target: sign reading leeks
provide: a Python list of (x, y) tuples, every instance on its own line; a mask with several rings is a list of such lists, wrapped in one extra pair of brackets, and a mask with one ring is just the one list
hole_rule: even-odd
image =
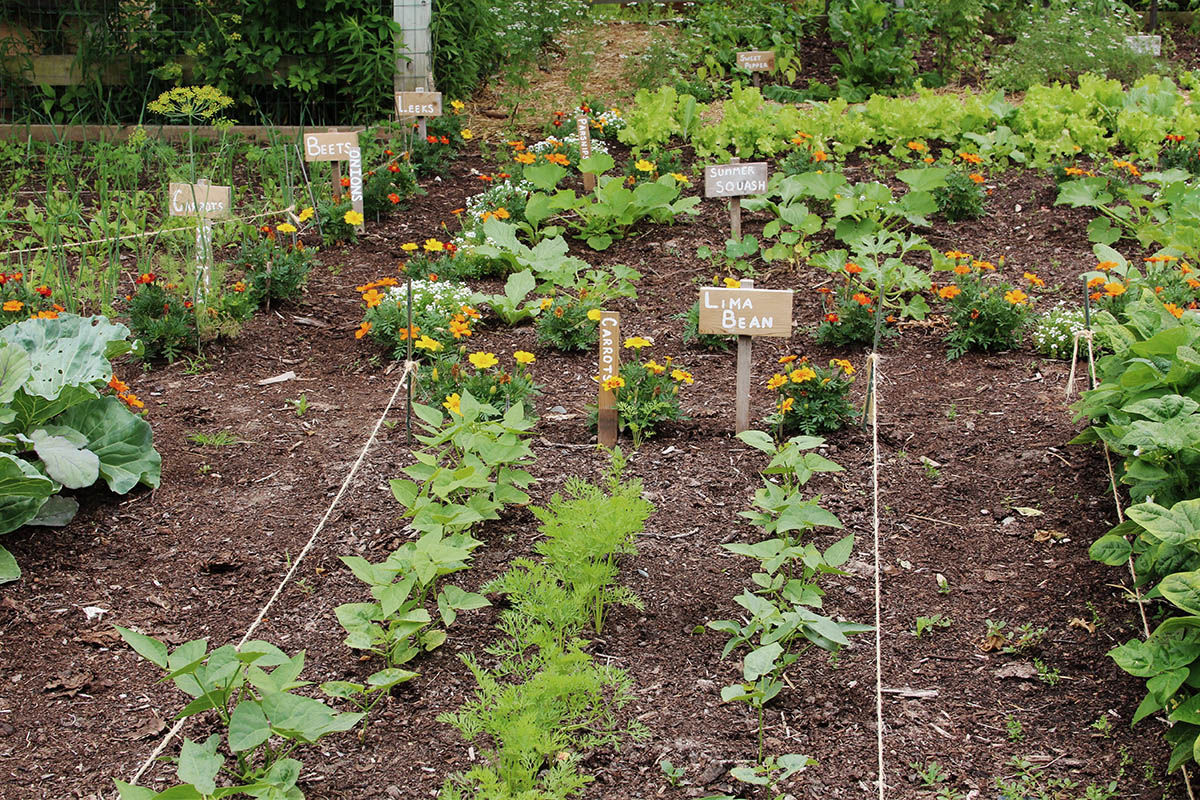
[(600, 384), (598, 400), (597, 433), (598, 443), (609, 448), (616, 446), (619, 425), (615, 390), (605, 387), (605, 381), (619, 377), (620, 372), (619, 351), (619, 314), (612, 312), (603, 312), (599, 321), (599, 351), (598, 355)]
[[(339, 162), (347, 160), (349, 169), (349, 192), (353, 210), (361, 216), (363, 212), (363, 180), (361, 152), (357, 132), (330, 132), (328, 133), (306, 133), (303, 138), (305, 161), (310, 162), (325, 161), (334, 162), (333, 178), (335, 195), (340, 195), (342, 190)], [(360, 229), (365, 229), (365, 220), (358, 225)]]
[(443, 113), (441, 92), (433, 92), (416, 91), (412, 92), (396, 92), (395, 97), (397, 116), (401, 118), (410, 117), (440, 117)]

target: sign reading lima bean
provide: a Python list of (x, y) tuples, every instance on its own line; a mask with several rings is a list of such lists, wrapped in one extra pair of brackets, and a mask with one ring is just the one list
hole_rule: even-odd
[(745, 51), (736, 53), (736, 66), (742, 69), (753, 72), (763, 71), (768, 72), (773, 71), (775, 66), (775, 55), (773, 51)]
[(766, 161), (709, 166), (705, 168), (705, 193), (707, 197), (735, 197), (764, 194), (767, 190), (768, 166)]
[(712, 287), (701, 287), (700, 295), (699, 334), (733, 334), (753, 336), (787, 337), (791, 336), (792, 320), (792, 290), (776, 290)]
[(396, 111), (398, 117), (439, 117), (443, 115), (442, 92), (425, 92), (399, 92), (395, 93)]

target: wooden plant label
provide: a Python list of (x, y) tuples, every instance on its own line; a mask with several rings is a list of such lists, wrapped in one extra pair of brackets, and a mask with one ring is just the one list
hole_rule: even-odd
[[(303, 138), (305, 160), (309, 162), (322, 161), (334, 162), (333, 177), (334, 196), (341, 194), (341, 174), (338, 162), (347, 161), (349, 166), (350, 196), (353, 210), (361, 215), (363, 211), (363, 180), (361, 154), (357, 132), (331, 132), (327, 133), (306, 133)], [(358, 226), (360, 230), (365, 228), (365, 221)]]
[(699, 334), (732, 334), (753, 336), (790, 337), (792, 327), (792, 291), (742, 288), (702, 287), (700, 293)]
[(442, 92), (433, 92), (416, 91), (412, 92), (395, 92), (396, 113), (398, 117), (439, 117), (443, 115), (442, 102)]
[(705, 168), (705, 193), (707, 197), (737, 197), (763, 194), (767, 191), (768, 167), (767, 162), (750, 162), (709, 166)]
[(350, 151), (358, 149), (358, 134), (353, 132), (331, 132), (329, 133), (306, 133), (303, 138), (304, 155), (307, 162), (326, 161), (337, 161), (350, 160)]
[(600, 386), (598, 400), (597, 435), (598, 443), (609, 448), (616, 447), (618, 432), (618, 414), (616, 406), (616, 395), (613, 390), (604, 388), (603, 383), (610, 378), (618, 377), (620, 372), (619, 347), (619, 314), (612, 312), (603, 312), (599, 321), (599, 350), (598, 357)]
[(194, 216), (206, 219), (228, 218), (231, 214), (231, 187), (213, 185), (203, 182), (193, 184), (170, 182), (168, 210), (170, 216)]
[(775, 69), (775, 55), (773, 51), (744, 51), (736, 53), (736, 66), (742, 69), (753, 72), (769, 72)]
[[(585, 115), (577, 117), (576, 121), (577, 125), (577, 135), (581, 157), (583, 160), (589, 158), (592, 154), (590, 134), (590, 119)], [(596, 177), (594, 173), (585, 173), (583, 175), (584, 190), (590, 192), (594, 190), (596, 182)]]

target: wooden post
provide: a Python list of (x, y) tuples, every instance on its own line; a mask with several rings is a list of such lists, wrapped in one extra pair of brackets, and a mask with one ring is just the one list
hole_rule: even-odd
[[(417, 116), (418, 134), (419, 138), (422, 142), (427, 138), (428, 134), (427, 129), (427, 121), (425, 116)], [(417, 88), (415, 91), (419, 93), (423, 93), (427, 90), (423, 86)]]
[(400, 29), (396, 45), (396, 68), (394, 80), (394, 91), (411, 91), (419, 87), (434, 87), (430, 25), (432, 10), (431, 0), (393, 0), (393, 18)]
[[(592, 155), (590, 135), (590, 120), (584, 115), (576, 118), (577, 130), (581, 159), (587, 159)], [(596, 185), (596, 174), (588, 172), (583, 172), (583, 185), (586, 192), (592, 192)]]
[(599, 321), (599, 354), (598, 358), (600, 387), (598, 398), (597, 431), (597, 440), (600, 445), (609, 448), (616, 447), (619, 427), (618, 411), (616, 405), (616, 394), (613, 390), (604, 388), (603, 384), (607, 379), (619, 376), (620, 371), (619, 356), (619, 315), (615, 312), (603, 312)]
[[(750, 385), (752, 361), (752, 345), (753, 337), (748, 335), (739, 335), (737, 339), (737, 348), (735, 402), (735, 432), (740, 433), (750, 428)], [(745, 279), (740, 281), (740, 288), (753, 289), (754, 280)], [(737, 203), (739, 198), (733, 198), (733, 203)]]
[[(730, 201), (731, 238), (740, 242), (741, 236), (741, 229), (740, 196), (733, 196)], [(731, 159), (731, 163), (735, 164), (740, 163), (740, 157), (735, 156)]]

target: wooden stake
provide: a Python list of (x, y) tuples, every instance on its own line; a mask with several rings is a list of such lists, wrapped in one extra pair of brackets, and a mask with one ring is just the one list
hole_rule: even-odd
[[(752, 345), (753, 337), (746, 335), (739, 335), (737, 339), (737, 354), (735, 400), (735, 432), (740, 433), (750, 428), (750, 384), (752, 361)], [(754, 280), (746, 279), (740, 282), (741, 288), (753, 288)], [(732, 202), (737, 204), (737, 197)]]
[(333, 195), (335, 202), (340, 201), (343, 191), (341, 180), (342, 176), (341, 171), (341, 161), (331, 161), (332, 169), (332, 177)]
[[(741, 216), (740, 197), (736, 196), (730, 199), (731, 238), (740, 242), (741, 236)], [(735, 156), (731, 159), (731, 163), (740, 163), (740, 158)], [(743, 282), (744, 287), (747, 282)], [(750, 281), (751, 287), (753, 282)]]
[(616, 405), (616, 393), (612, 390), (603, 388), (604, 381), (620, 374), (619, 354), (619, 315), (615, 312), (603, 312), (599, 322), (599, 344), (598, 369), (601, 386), (598, 397), (597, 440), (599, 444), (610, 449), (616, 446), (619, 427), (618, 411)]
[[(582, 160), (592, 156), (590, 134), (590, 120), (585, 114), (576, 118), (578, 143)], [(584, 171), (582, 178), (585, 191), (590, 193), (596, 188), (596, 174)]]
[[(417, 118), (418, 130), (418, 134), (422, 142), (427, 138), (427, 121), (424, 116), (420, 116)], [(426, 91), (424, 87), (420, 87), (415, 90), (417, 92), (424, 92)]]
[[(407, 346), (407, 352), (405, 368), (408, 369), (412, 361), (413, 352), (412, 329), (412, 278), (410, 274), (406, 281), (408, 335), (406, 336)], [(411, 444), (412, 434), (412, 421), (413, 387), (414, 372), (409, 372), (406, 378), (407, 385), (406, 390), (407, 399), (406, 410), (406, 445)]]

